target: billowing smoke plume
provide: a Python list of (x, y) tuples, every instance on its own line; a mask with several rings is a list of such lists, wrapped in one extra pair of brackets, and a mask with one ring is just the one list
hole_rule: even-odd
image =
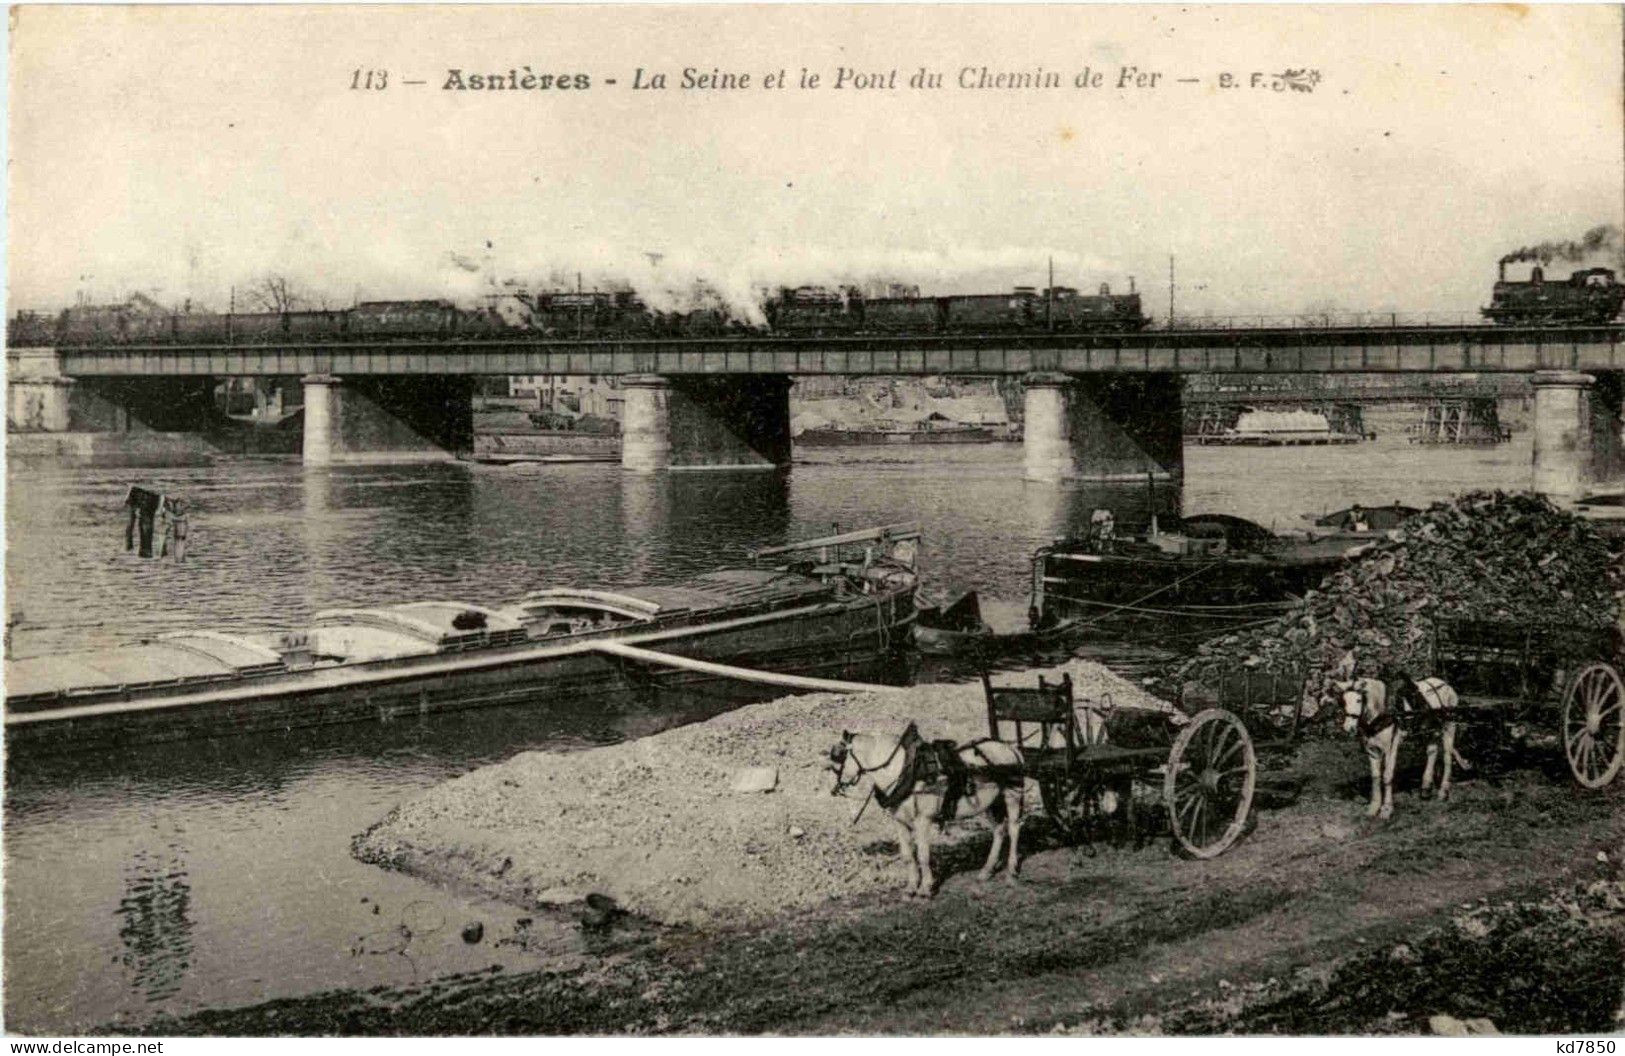
[(827, 251), (802, 247), (793, 252), (747, 252), (723, 261), (678, 252), (629, 254), (603, 248), (573, 253), (572, 259), (512, 269), (531, 278), (532, 290), (631, 289), (655, 311), (687, 312), (699, 309), (724, 309), (733, 319), (756, 324), (765, 322), (764, 302), (784, 286), (854, 286), (872, 291), (890, 285), (917, 287), (922, 295), (974, 292), (999, 292), (1017, 285), (1045, 286), (1052, 259), (1057, 284), (1081, 286), (1104, 279), (1126, 290), (1126, 277), (1115, 263), (1065, 250), (1018, 247), (940, 251), (905, 250)]
[[(405, 238), (373, 240), (363, 248), (337, 243), (319, 247), (316, 265), (292, 266), (293, 252), (270, 247), (261, 259), (205, 288), (190, 281), (193, 272), (209, 275), (210, 261), (193, 268), (183, 257), (166, 270), (153, 266), (138, 287), (177, 307), (185, 300), (196, 310), (225, 311), (233, 304), (243, 311), (242, 292), (274, 280), (292, 290), (299, 307), (342, 308), (360, 301), (444, 298), (465, 307), (493, 305), (506, 316), (524, 317), (523, 299), (546, 292), (632, 290), (653, 310), (674, 313), (718, 308), (742, 323), (764, 324), (764, 304), (784, 286), (859, 287), (869, 296), (884, 295), (891, 284), (915, 288), (924, 296), (1008, 291), (1017, 284), (1043, 288), (1053, 259), (1055, 283), (1093, 291), (1098, 283), (1110, 282), (1114, 291), (1126, 291), (1128, 272), (1122, 261), (1039, 245), (932, 250), (800, 245), (788, 250), (768, 245), (642, 246), (587, 237), (564, 240), (553, 237), (511, 235), (501, 242), (469, 244), (426, 253)], [(129, 290), (112, 287), (97, 294), (110, 303), (128, 295)]]
[(1621, 230), (1613, 225), (1604, 224), (1591, 228), (1578, 240), (1545, 242), (1521, 248), (1502, 257), (1499, 263), (1530, 262), (1549, 263), (1553, 261), (1579, 262), (1598, 254), (1617, 252), (1621, 243)]

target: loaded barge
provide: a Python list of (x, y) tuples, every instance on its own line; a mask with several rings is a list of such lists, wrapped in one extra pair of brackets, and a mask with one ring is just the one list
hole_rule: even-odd
[(739, 664), (791, 688), (809, 676), (863, 671), (907, 641), (915, 615), (919, 531), (912, 526), (890, 526), (756, 551), (754, 560), (773, 559), (776, 567), (722, 570), (666, 586), (543, 589), (500, 608), (439, 600), (318, 613), (307, 627), (281, 634), (235, 635), (206, 630), (169, 634), (132, 646), (6, 661), (4, 717), (8, 749), (34, 751), (86, 751), (138, 741), (178, 740), (423, 715), (468, 708), (531, 704), (717, 677), (707, 664)]
[(1273, 618), (1417, 510), (1396, 505), (1367, 509), (1358, 506), (1321, 517), (1303, 531), (1278, 534), (1243, 518), (1213, 514), (1173, 519), (1165, 529), (1155, 520), (1145, 533), (1116, 535), (1111, 517), (1098, 511), (1086, 536), (1061, 540), (1033, 554), (1031, 620), (1036, 631), (1069, 625), (1092, 629), (1107, 637), (1147, 627), (1202, 636)]

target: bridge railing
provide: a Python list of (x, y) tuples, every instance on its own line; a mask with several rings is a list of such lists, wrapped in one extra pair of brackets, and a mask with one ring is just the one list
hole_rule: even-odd
[(1457, 327), (1482, 325), (1485, 321), (1477, 311), (1397, 311), (1393, 312), (1359, 312), (1178, 316), (1171, 322), (1154, 323), (1152, 329), (1183, 331), (1259, 329), (1341, 329), (1356, 328)]

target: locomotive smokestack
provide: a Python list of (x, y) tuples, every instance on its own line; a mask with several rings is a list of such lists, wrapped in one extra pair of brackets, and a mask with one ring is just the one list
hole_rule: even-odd
[(1498, 264), (1498, 282), (1505, 282), (1505, 268), (1506, 262), (1503, 258)]

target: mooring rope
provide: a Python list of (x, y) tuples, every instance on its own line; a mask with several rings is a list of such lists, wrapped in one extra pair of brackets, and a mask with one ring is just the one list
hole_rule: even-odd
[[(1102, 605), (1109, 608), (1126, 609), (1132, 610), (1148, 599), (1174, 588), (1218, 566), (1216, 562), (1199, 567), (1192, 572), (1158, 588), (1138, 598), (1124, 606), (1111, 606), (1101, 603), (1068, 598), (1062, 595), (1063, 600), (1081, 601), (1085, 604)], [(1108, 616), (1103, 615), (1095, 620), (1085, 622), (1082, 626), (1088, 627), (1104, 619)]]

